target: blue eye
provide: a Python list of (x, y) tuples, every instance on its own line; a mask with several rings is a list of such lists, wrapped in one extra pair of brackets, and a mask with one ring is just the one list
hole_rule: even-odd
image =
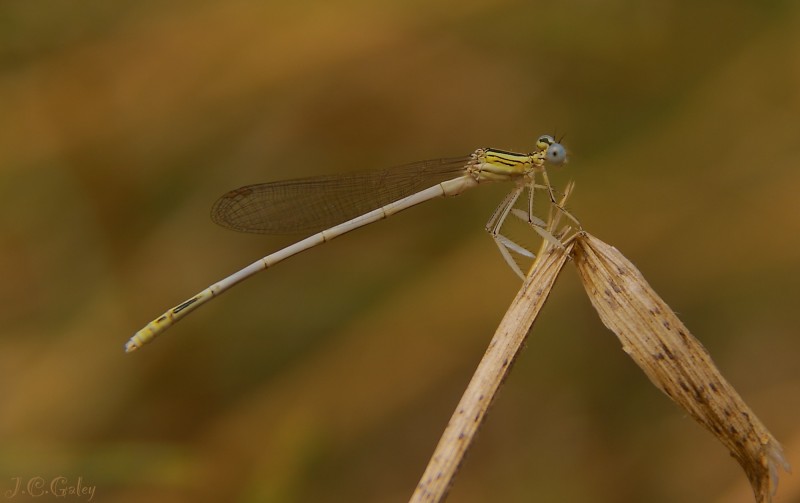
[(560, 143), (554, 142), (547, 147), (546, 156), (547, 161), (553, 164), (563, 164), (566, 160), (567, 154), (565, 149)]

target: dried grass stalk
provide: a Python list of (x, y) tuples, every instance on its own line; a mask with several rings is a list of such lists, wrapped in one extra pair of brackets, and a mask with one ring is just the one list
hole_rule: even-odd
[(581, 233), (575, 239), (574, 260), (591, 301), (605, 325), (615, 333), (622, 343), (623, 349), (638, 364), (653, 383), (719, 439), (744, 469), (759, 503), (770, 502), (778, 480), (777, 466), (782, 465), (788, 472), (789, 466), (783, 456), (780, 445), (716, 368), (709, 354), (699, 341), (694, 338), (675, 314), (647, 283), (641, 273), (615, 248), (586, 233)]
[(455, 475), (498, 389), (509, 372), (515, 358), (522, 346), (532, 325), (545, 302), (572, 249), (572, 243), (567, 243), (564, 248), (549, 246), (548, 251), (539, 254), (525, 282), (501, 322), (445, 430), (413, 495), (409, 502), (438, 502), (444, 499)]

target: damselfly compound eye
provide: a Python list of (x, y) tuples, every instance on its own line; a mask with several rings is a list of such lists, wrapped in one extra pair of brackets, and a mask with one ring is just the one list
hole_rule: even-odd
[(565, 162), (567, 156), (565, 148), (559, 143), (554, 142), (547, 147), (546, 156), (547, 161), (553, 164), (561, 164)]

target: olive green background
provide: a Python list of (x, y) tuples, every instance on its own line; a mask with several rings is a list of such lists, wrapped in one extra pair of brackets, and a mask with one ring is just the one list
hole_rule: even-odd
[[(800, 466), (798, 309), (800, 272), (800, 9), (795, 2), (716, 1), (690, 2), (464, 0), (460, 1), (178, 2), (90, 1), (2, 2), (0, 13), (0, 490), (11, 490), (16, 479), (66, 477), (96, 486), (95, 501), (208, 502), (401, 502), (407, 500), (493, 331), (520, 284), (482, 228), (508, 187), (492, 186), (424, 205), (294, 258), (230, 291), (136, 354), (123, 354), (125, 340), (150, 319), (226, 275), (297, 238), (235, 234), (212, 224), (207, 212), (218, 195), (244, 184), (466, 154), (481, 146), (528, 152), (540, 133), (564, 134), (570, 163), (551, 175), (556, 186), (577, 182), (569, 207), (589, 231), (623, 251), (705, 345), (721, 369)], [(752, 502), (745, 475), (721, 445), (652, 386), (599, 321), (569, 263), (476, 440), (449, 496), (451, 502)], [(800, 501), (800, 483), (784, 474), (776, 502)]]

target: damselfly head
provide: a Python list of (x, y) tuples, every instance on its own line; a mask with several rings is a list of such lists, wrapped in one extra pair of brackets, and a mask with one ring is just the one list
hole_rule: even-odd
[(537, 140), (536, 145), (540, 152), (544, 152), (546, 161), (552, 164), (557, 165), (565, 163), (567, 159), (567, 153), (565, 148), (550, 135), (542, 135)]

